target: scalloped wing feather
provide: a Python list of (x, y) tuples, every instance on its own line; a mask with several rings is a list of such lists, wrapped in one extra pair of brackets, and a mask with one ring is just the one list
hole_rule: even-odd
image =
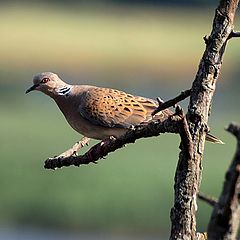
[[(79, 111), (82, 117), (92, 122), (93, 124), (98, 125), (105, 127), (113, 127), (128, 128), (133, 125), (134, 126), (142, 123), (146, 123), (152, 119), (151, 113), (159, 104), (154, 100), (129, 94), (122, 91), (106, 88), (96, 88), (98, 87), (90, 89), (82, 94), (81, 103), (79, 107)], [(154, 116), (154, 119), (158, 119), (163, 120), (167, 118), (171, 113), (168, 109), (161, 112)]]

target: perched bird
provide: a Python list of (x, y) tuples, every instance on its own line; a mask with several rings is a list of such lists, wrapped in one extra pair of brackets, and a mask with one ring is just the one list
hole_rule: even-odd
[[(158, 102), (154, 100), (140, 96), (136, 96), (114, 89), (85, 85), (69, 85), (59, 78), (57, 74), (50, 72), (45, 72), (36, 75), (33, 79), (33, 86), (28, 89), (26, 93), (36, 90), (40, 91), (53, 98), (56, 103), (64, 115), (71, 127), (78, 132), (86, 137), (101, 140), (103, 140), (112, 136), (117, 138), (123, 135), (130, 127), (149, 122), (151, 119), (159, 119), (163, 121), (171, 115), (173, 114), (168, 108), (158, 113), (152, 118), (152, 113), (158, 106)], [(219, 143), (222, 142), (213, 136), (208, 134), (206, 139), (213, 142)]]

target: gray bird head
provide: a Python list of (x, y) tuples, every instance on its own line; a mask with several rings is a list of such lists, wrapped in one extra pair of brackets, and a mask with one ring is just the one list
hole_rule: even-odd
[(62, 81), (58, 76), (57, 74), (50, 72), (44, 72), (34, 76), (33, 81), (33, 86), (26, 90), (26, 94), (34, 90), (37, 90), (42, 92), (50, 96), (54, 94), (55, 94), (56, 90), (63, 87), (67, 85), (67, 84)]

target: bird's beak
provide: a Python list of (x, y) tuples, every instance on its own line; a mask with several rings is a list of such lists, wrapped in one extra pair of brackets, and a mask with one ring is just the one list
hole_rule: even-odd
[(38, 87), (39, 84), (34, 84), (34, 85), (30, 87), (30, 88), (26, 90), (25, 94), (26, 94), (34, 90)]

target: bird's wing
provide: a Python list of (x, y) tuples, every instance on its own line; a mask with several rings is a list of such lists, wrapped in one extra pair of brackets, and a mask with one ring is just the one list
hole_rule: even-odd
[[(83, 93), (82, 94), (81, 102), (79, 107), (79, 111), (82, 117), (90, 121), (94, 124), (106, 127), (114, 127), (127, 128), (133, 125), (134, 126), (142, 123), (147, 122), (152, 119), (151, 113), (157, 106), (157, 102), (151, 99), (146, 98), (132, 95), (124, 92), (112, 89), (106, 88), (99, 88), (95, 87), (97, 88), (92, 88)], [(164, 120), (170, 114), (166, 112), (159, 114), (157, 118)]]

